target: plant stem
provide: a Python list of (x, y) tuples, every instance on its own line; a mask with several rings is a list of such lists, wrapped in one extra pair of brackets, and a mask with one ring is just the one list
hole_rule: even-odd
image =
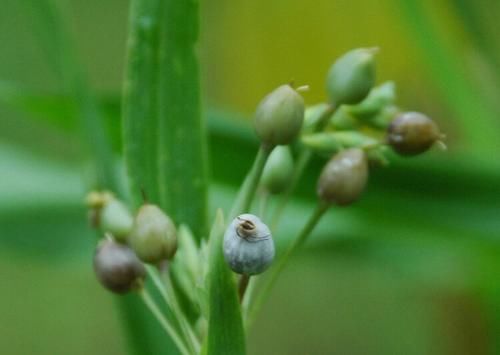
[(267, 278), (263, 287), (253, 304), (249, 306), (248, 324), (252, 324), (255, 315), (262, 305), (263, 301), (267, 297), (280, 273), (282, 272), (290, 257), (305, 241), (326, 211), (327, 211), (330, 205), (320, 202), (299, 234), (289, 246), (288, 248), (281, 257), (277, 265), (271, 269), (271, 275)]
[(242, 274), (239, 280), (238, 287), (238, 291), (240, 303), (243, 303), (243, 300), (245, 293), (246, 290), (250, 280), (250, 275)]
[(178, 324), (183, 335), (183, 339), (190, 349), (191, 353), (198, 353), (200, 345), (191, 328), (180, 308), (175, 298), (175, 294), (171, 284), (167, 272), (165, 279), (169, 293), (159, 276), (157, 271), (151, 266), (147, 265), (146, 268), (149, 276), (153, 282), (178, 322)]
[(145, 304), (157, 320), (174, 342), (178, 348), (182, 355), (191, 355), (187, 349), (181, 338), (172, 325), (168, 320), (163, 314), (158, 306), (147, 290), (144, 288), (138, 291), (138, 292), (142, 299)]
[[(295, 165), (291, 181), (276, 209), (271, 224), (271, 230), (275, 230), (277, 228), (283, 212), (287, 205), (291, 196), (295, 189), (302, 175), (310, 161), (314, 153), (310, 149), (303, 147)], [(328, 121), (337, 108), (336, 104), (330, 104), (321, 115), (313, 132), (318, 132), (323, 130), (328, 123)]]
[(266, 147), (262, 145), (259, 150), (252, 167), (245, 179), (239, 191), (230, 213), (228, 221), (230, 221), (238, 215), (245, 212), (249, 212), (253, 200), (266, 162), (272, 150), (272, 147)]

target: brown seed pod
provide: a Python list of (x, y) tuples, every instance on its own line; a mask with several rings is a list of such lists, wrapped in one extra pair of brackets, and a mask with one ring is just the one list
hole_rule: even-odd
[(411, 156), (420, 154), (426, 151), (436, 142), (442, 137), (439, 129), (435, 122), (425, 115), (417, 112), (405, 112), (396, 117), (389, 126), (387, 139), (388, 143), (398, 154), (406, 156)]
[(368, 178), (368, 164), (366, 156), (363, 150), (358, 148), (350, 148), (342, 151), (333, 156), (323, 169), (319, 178), (317, 186), (317, 193), (320, 199), (327, 203), (334, 203), (338, 205), (349, 205), (360, 197), (366, 185)]
[(143, 265), (132, 250), (127, 246), (109, 239), (105, 239), (98, 244), (94, 257), (94, 270), (98, 279), (103, 286), (112, 292), (122, 294), (127, 292), (133, 289), (139, 285), (141, 280), (145, 277), (145, 269)]

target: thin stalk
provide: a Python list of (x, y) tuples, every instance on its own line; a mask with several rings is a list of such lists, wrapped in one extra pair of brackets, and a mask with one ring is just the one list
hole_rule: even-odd
[(174, 342), (178, 348), (182, 355), (192, 355), (187, 349), (184, 343), (179, 335), (175, 329), (169, 321), (163, 314), (158, 306), (147, 290), (144, 288), (138, 291), (139, 294), (145, 304), (157, 320)]
[(324, 203), (319, 203), (307, 222), (299, 234), (289, 246), (288, 248), (281, 257), (277, 265), (271, 270), (271, 274), (266, 280), (262, 289), (259, 293), (254, 303), (249, 307), (248, 324), (252, 323), (256, 314), (269, 294), (279, 275), (283, 270), (291, 256), (306, 240), (329, 207), (329, 205)]
[(238, 287), (238, 291), (240, 303), (243, 303), (245, 292), (249, 284), (250, 279), (250, 275), (242, 274), (239, 280)]
[(189, 322), (185, 316), (181, 308), (178, 300), (175, 293), (174, 287), (169, 274), (168, 273), (164, 273), (163, 279), (166, 286), (166, 292), (172, 294), (170, 299), (171, 303), (171, 309), (178, 319), (183, 330), (192, 344), (196, 354), (200, 353), (201, 345), (195, 333)]
[[(294, 168), (291, 181), (284, 193), (283, 196), (276, 209), (271, 224), (271, 230), (275, 230), (277, 228), (282, 215), (303, 173), (306, 169), (314, 153), (310, 149), (303, 147), (300, 153)], [(336, 104), (330, 104), (324, 111), (319, 119), (313, 132), (318, 132), (323, 130), (328, 123), (328, 121), (337, 108)]]
[(249, 212), (253, 199), (254, 199), (265, 164), (273, 148), (269, 147), (261, 146), (256, 157), (252, 167), (245, 179), (239, 191), (230, 213), (229, 221), (241, 213), (245, 212)]
[(167, 287), (169, 289), (170, 293), (167, 290), (164, 284), (159, 276), (157, 272), (154, 268), (150, 266), (146, 266), (147, 271), (149, 276), (160, 293), (168, 307), (175, 317), (179, 324), (178, 324), (183, 335), (183, 339), (188, 346), (191, 353), (195, 354), (199, 352), (200, 346), (198, 339), (194, 335), (194, 333), (177, 303), (175, 297), (174, 290), (170, 287), (168, 287), (172, 283), (167, 283)]

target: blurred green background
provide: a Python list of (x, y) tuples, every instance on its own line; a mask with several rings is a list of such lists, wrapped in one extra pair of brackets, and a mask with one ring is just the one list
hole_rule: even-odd
[[(204, 107), (209, 119), (213, 184), (212, 205), (226, 207), (252, 159), (256, 145), (247, 121), (260, 98), (279, 84), (292, 80), (312, 87), (304, 97), (309, 105), (325, 100), (324, 77), (331, 62), (345, 51), (360, 46), (380, 46), (378, 81), (393, 80), (397, 82), (399, 101), (404, 108), (426, 112), (440, 124), (447, 137), (448, 152), (436, 149), (425, 157), (395, 162), (389, 167), (373, 174), (366, 197), (353, 208), (331, 211), (315, 232), (307, 250), (296, 258), (279, 282), (248, 338), (249, 354), (500, 354), (500, 165), (498, 161), (500, 124), (500, 3), (496, 0), (315, 0), (258, 0), (246, 1), (214, 0), (201, 2), (200, 56)], [(85, 193), (74, 123), (65, 105), (63, 84), (50, 65), (51, 54), (37, 26), (35, 13), (25, 0), (0, 0), (0, 274), (3, 281), (0, 293), (0, 354), (123, 354), (127, 345), (113, 299), (95, 282), (91, 266), (94, 238), (88, 229), (82, 200)], [(128, 1), (58, 0), (82, 64), (105, 114), (108, 131), (119, 151), (119, 98), (123, 73), (128, 7)], [(282, 242), (298, 228), (314, 204), (314, 183), (320, 160), (309, 171), (279, 235)]]

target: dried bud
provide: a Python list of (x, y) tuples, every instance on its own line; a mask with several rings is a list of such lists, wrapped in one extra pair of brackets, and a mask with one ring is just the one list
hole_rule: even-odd
[(352, 105), (361, 102), (369, 93), (375, 82), (375, 60), (374, 56), (377, 50), (373, 48), (360, 48), (348, 52), (335, 61), (329, 71), (327, 79), (327, 89), (331, 102), (337, 105), (347, 104)]
[(303, 98), (289, 85), (282, 85), (266, 96), (258, 105), (255, 115), (254, 123), (256, 131), (262, 143), (270, 147), (289, 144), (297, 137), (300, 132), (303, 123), (305, 107)]
[(139, 286), (140, 282), (145, 276), (145, 269), (143, 265), (131, 249), (127, 246), (116, 242), (110, 239), (105, 239), (99, 243), (94, 256), (94, 270), (98, 279), (103, 286), (109, 290), (116, 293), (125, 293)]
[(334, 203), (338, 205), (348, 205), (357, 200), (362, 193), (366, 185), (368, 178), (368, 164), (364, 151), (358, 148), (350, 148), (342, 151), (335, 155), (324, 167), (319, 178), (317, 188), (317, 193), (320, 199), (327, 203)]
[(278, 194), (286, 189), (290, 182), (293, 171), (293, 158), (289, 146), (277, 146), (272, 151), (264, 167), (261, 183), (265, 190), (272, 194)]
[(242, 214), (234, 219), (228, 227), (224, 236), (224, 256), (226, 261), (234, 272), (247, 275), (253, 275), (261, 273), (267, 269), (273, 261), (275, 253), (274, 243), (269, 229), (257, 216), (250, 214)]
[(426, 151), (437, 141), (442, 137), (439, 129), (435, 122), (423, 114), (416, 112), (406, 112), (395, 118), (390, 125), (388, 131), (388, 144), (398, 153), (405, 156), (417, 155)]
[(133, 218), (126, 205), (117, 199), (112, 199), (104, 205), (101, 211), (100, 222), (102, 230), (113, 235), (118, 240), (124, 242), (131, 231), (133, 226)]
[(171, 259), (175, 254), (177, 247), (177, 242), (176, 229), (171, 219), (158, 207), (152, 204), (145, 204), (139, 210), (137, 214), (132, 232), (129, 240), (132, 247), (140, 259), (147, 263), (156, 264), (164, 260)]

